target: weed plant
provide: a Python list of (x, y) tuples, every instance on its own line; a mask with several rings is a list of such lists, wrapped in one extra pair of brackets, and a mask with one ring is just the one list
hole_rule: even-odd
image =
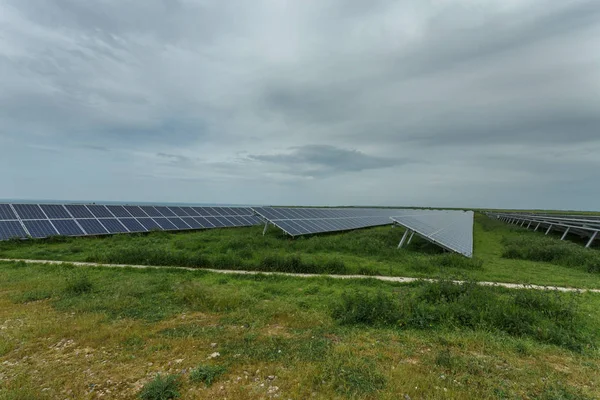
[(209, 388), (217, 378), (222, 375), (226, 372), (226, 368), (222, 366), (216, 365), (203, 365), (201, 364), (191, 371), (190, 376), (190, 380), (195, 383), (203, 382)]
[(178, 390), (180, 385), (180, 380), (178, 375), (171, 375), (161, 376), (159, 373), (154, 379), (146, 384), (139, 393), (139, 398), (143, 400), (167, 400), (179, 398), (180, 394)]

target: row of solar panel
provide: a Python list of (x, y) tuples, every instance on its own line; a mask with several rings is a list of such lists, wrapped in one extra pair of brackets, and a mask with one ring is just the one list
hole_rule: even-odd
[(397, 214), (398, 210), (394, 209), (356, 208), (288, 208), (258, 207), (253, 209), (264, 217), (272, 221), (277, 220), (319, 219), (340, 218), (367, 217), (389, 217)]
[(389, 217), (350, 217), (348, 218), (308, 219), (301, 219), (271, 220), (270, 222), (281, 229), (288, 234), (292, 236), (349, 230), (375, 226), (390, 225), (392, 222)]
[(0, 220), (18, 220), (64, 219), (81, 218), (109, 218), (184, 217), (215, 217), (244, 216), (253, 215), (252, 209), (245, 207), (192, 207), (160, 206), (83, 205), (71, 204), (0, 204)]
[(113, 218), (61, 219), (6, 220), (0, 221), (0, 240), (5, 240), (13, 238), (24, 238), (28, 237), (41, 238), (57, 235), (70, 236), (101, 235), (106, 234), (144, 232), (155, 230), (182, 230), (250, 226), (257, 225), (262, 221), (260, 217), (250, 215), (251, 216), (207, 217), (162, 217), (152, 218), (148, 217), (138, 218)]

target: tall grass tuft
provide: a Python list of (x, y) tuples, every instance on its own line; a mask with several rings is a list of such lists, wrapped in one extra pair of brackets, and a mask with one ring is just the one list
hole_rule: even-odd
[(199, 365), (191, 371), (190, 376), (190, 380), (193, 382), (203, 382), (207, 387), (211, 386), (214, 381), (220, 376), (226, 372), (226, 368), (222, 366), (214, 365)]
[(93, 290), (93, 284), (89, 278), (86, 274), (76, 274), (68, 279), (65, 288), (65, 292), (71, 295), (80, 295), (88, 293)]
[(161, 376), (159, 373), (154, 379), (146, 384), (139, 393), (139, 398), (143, 400), (168, 400), (178, 398), (180, 397), (179, 389), (180, 381), (178, 375), (171, 375)]

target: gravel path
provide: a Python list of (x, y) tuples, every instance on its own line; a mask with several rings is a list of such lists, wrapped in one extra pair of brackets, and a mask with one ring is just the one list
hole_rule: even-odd
[[(51, 264), (60, 265), (65, 264), (83, 267), (133, 268), (153, 268), (162, 269), (166, 268), (195, 271), (206, 271), (223, 274), (255, 275), (260, 274), (307, 278), (322, 277), (328, 277), (338, 279), (374, 279), (384, 281), (393, 282), (408, 283), (416, 281), (425, 281), (432, 282), (436, 280), (430, 279), (407, 277), (375, 276), (357, 275), (308, 274), (276, 272), (249, 271), (237, 270), (222, 270), (202, 268), (196, 268), (165, 266), (130, 265), (118, 264), (108, 264), (84, 262), (47, 260), (5, 259), (0, 258), (0, 262), (21, 262), (39, 264)], [(478, 284), (485, 286), (496, 286), (514, 289), (556, 290), (563, 292), (585, 292), (600, 293), (600, 289), (591, 289), (551, 286), (547, 286), (524, 284), (479, 281)], [(454, 283), (463, 283), (466, 281), (455, 280)]]

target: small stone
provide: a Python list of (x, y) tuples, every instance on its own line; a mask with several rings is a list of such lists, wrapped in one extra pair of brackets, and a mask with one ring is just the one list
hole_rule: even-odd
[(274, 380), (276, 377), (277, 376), (271, 375), (270, 374), (267, 378), (267, 379), (272, 380)]
[(217, 343), (212, 343), (209, 345), (213, 348), (217, 347)]
[(220, 353), (219, 352), (215, 352), (213, 353), (207, 358), (211, 359), (216, 358), (220, 356)]
[(183, 362), (185, 360), (183, 359), (176, 359), (175, 362), (177, 364), (179, 364)]

